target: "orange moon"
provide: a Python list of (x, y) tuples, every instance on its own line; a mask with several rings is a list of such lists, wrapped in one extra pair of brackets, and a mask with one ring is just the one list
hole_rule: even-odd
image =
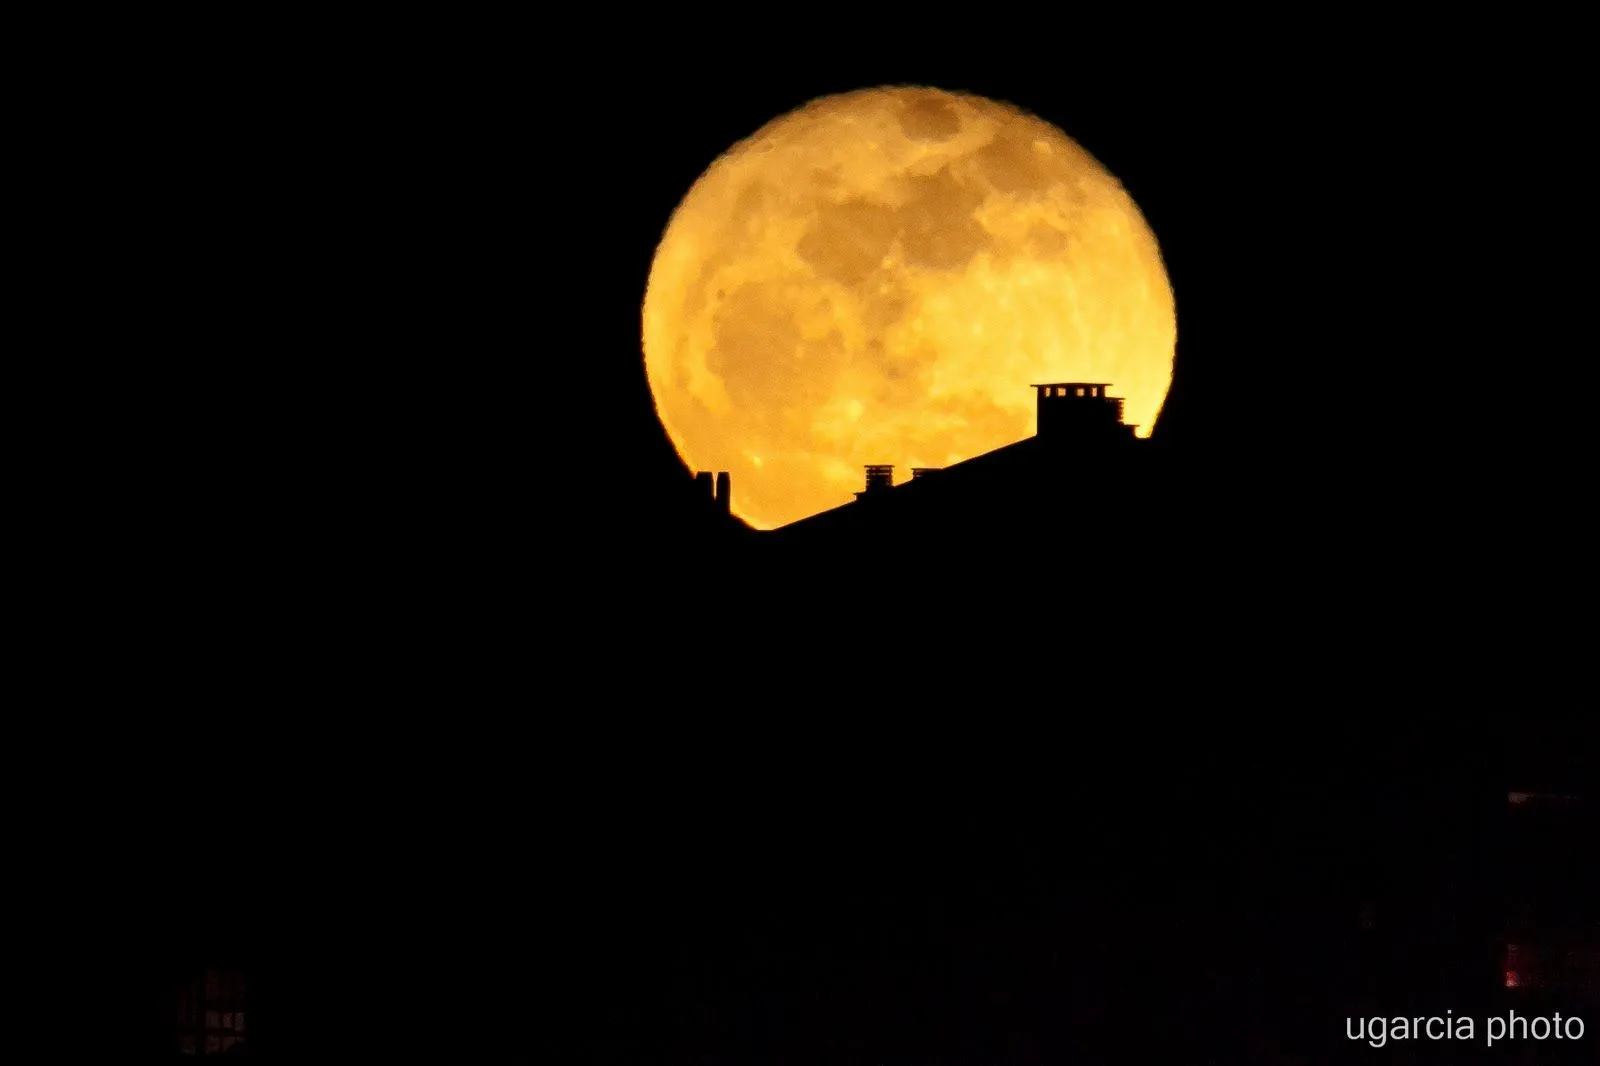
[(771, 529), (850, 501), (862, 485), (863, 464), (944, 467), (1028, 436), (1034, 431), (1034, 381), (1111, 381), (1139, 435), (1148, 436), (1170, 385), (1176, 334), (1174, 299), (1156, 239), (1130, 196), (1103, 165), (1056, 127), (1002, 102), (929, 88), (891, 87), (824, 97), (776, 119), (716, 159), (672, 215), (652, 262), (642, 313), (644, 362), (658, 413), (672, 442), (690, 468), (731, 471), (733, 511), (756, 528)]

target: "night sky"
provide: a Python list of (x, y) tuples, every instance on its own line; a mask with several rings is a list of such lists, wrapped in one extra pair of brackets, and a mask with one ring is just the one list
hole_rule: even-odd
[[(1584, 749), (1515, 718), (1569, 708), (1594, 586), (1587, 475), (1593, 216), (1566, 29), (1330, 23), (1109, 27), (973, 8), (946, 30), (907, 25), (876, 41), (819, 11), (772, 23), (753, 9), (716, 28), (584, 17), (586, 25), (350, 24), (135, 28), (154, 40), (97, 108), (115, 292), (92, 312), (112, 340), (92, 380), (116, 440), (96, 466), (111, 661), (149, 751), (104, 825), (115, 881), (98, 950), (122, 999), (104, 1017), (145, 1036), (164, 980), (201, 960), (232, 959), (258, 977), (262, 1046), (516, 1061), (566, 1027), (610, 1062), (764, 1060), (771, 1032), (856, 1033), (855, 1054), (990, 1049), (1027, 1028), (960, 1005), (1016, 996), (1035, 1043), (1003, 1051), (1018, 1062), (1134, 1016), (1134, 1002), (1178, 1004), (1154, 1026), (1165, 1037), (1263, 1006), (1273, 972), (1334, 984), (1334, 916), (1365, 882), (1315, 890), (1334, 869), (1460, 887), (1461, 913), (1484, 907), (1491, 799), (1511, 775), (1581, 777)], [(1179, 362), (1157, 433), (1193, 474), (1170, 502), (1170, 550), (1132, 576), (1139, 603), (1066, 602), (1041, 628), (991, 560), (948, 560), (955, 595), (881, 596), (837, 560), (824, 594), (676, 570), (696, 531), (677, 522), (687, 477), (654, 417), (639, 355), (639, 307), (654, 245), (678, 200), (717, 153), (818, 94), (889, 83), (923, 84), (1006, 99), (1062, 127), (1124, 183), (1160, 240), (1178, 303)], [(1053, 1010), (1086, 977), (1049, 969), (1076, 928), (1059, 917), (1069, 907), (1137, 931), (1126, 951), (1107, 933), (1086, 948), (1124, 983), (1093, 1018)], [(1156, 960), (1208, 958), (1211, 1007)], [(1009, 710), (1046, 723), (1002, 739), (992, 716)], [(1392, 715), (1439, 711), (1442, 725), (1398, 725)], [(1321, 1016), (1278, 1023), (1279, 1047)], [(1418, 888), (1394, 906), (1421, 915), (1431, 898)], [(1229, 962), (1239, 937), (1266, 962)]]
[[(1209, 471), (1208, 496), (1183, 506), (1285, 524), (1280, 540), (1338, 534), (1347, 550), (1398, 537), (1420, 555), (1449, 540), (1449, 557), (1523, 549), (1574, 529), (1571, 479), (1583, 421), (1561, 397), (1580, 392), (1591, 209), (1583, 192), (1570, 72), (1546, 37), (1350, 24), (1287, 28), (1251, 47), (1243, 30), (1208, 26), (1162, 36), (1072, 28), (1009, 22), (995, 37), (914, 29), (881, 47), (856, 34), (796, 34), (794, 48), (693, 44), (702, 31), (669, 24), (641, 54), (595, 42), (580, 76), (546, 53), (454, 25), (423, 47), (419, 27), (363, 27), (301, 41), (298, 29), (231, 37), (231, 47), (144, 66), (140, 92), (106, 105), (123, 126), (136, 183), (115, 189), (136, 289), (116, 319), (151, 355), (116, 365), (116, 390), (147, 396), (142, 419), (139, 506), (233, 508), (221, 536), (270, 534), (315, 567), (335, 549), (365, 578), (471, 526), (498, 543), (465, 565), (494, 568), (528, 514), (568, 509), (552, 526), (567, 550), (587, 551), (592, 528), (648, 527), (658, 497), (678, 491), (678, 463), (653, 416), (638, 354), (638, 308), (655, 243), (677, 201), (715, 155), (774, 116), (823, 93), (894, 82), (924, 83), (1007, 99), (1063, 127), (1125, 183), (1160, 240), (1178, 300), (1179, 364), (1160, 430)], [(198, 551), (251, 550), (206, 536)]]

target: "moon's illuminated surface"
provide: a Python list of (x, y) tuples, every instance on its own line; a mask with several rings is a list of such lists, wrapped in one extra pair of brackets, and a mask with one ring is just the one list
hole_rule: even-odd
[(848, 501), (862, 485), (864, 463), (893, 463), (901, 481), (912, 466), (947, 466), (1034, 433), (1034, 381), (1110, 381), (1141, 436), (1148, 435), (1170, 384), (1176, 329), (1173, 296), (1155, 238), (1129, 195), (1102, 165), (1057, 128), (1001, 102), (925, 88), (895, 87), (824, 97), (773, 121), (714, 161), (676, 209), (655, 255), (643, 308), (643, 350), (656, 408), (675, 447), (692, 470), (730, 470), (733, 511), (757, 528), (773, 528)]

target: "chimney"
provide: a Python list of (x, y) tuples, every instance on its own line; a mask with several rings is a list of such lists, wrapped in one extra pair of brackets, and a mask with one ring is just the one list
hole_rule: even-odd
[(1065, 382), (1032, 385), (1037, 391), (1037, 436), (1044, 439), (1099, 438), (1132, 439), (1135, 427), (1122, 423), (1124, 399), (1107, 395), (1108, 383)]
[(918, 480), (930, 474), (938, 472), (941, 468), (912, 468), (912, 480)]
[(893, 487), (893, 465), (873, 464), (865, 466), (865, 490), (856, 494), (858, 500), (887, 491)]
[(718, 511), (723, 514), (731, 514), (731, 478), (729, 472), (724, 471), (716, 473), (715, 494)]
[(708, 471), (695, 472), (694, 478), (696, 490), (696, 494), (703, 500), (714, 500), (715, 496), (713, 478), (713, 474)]

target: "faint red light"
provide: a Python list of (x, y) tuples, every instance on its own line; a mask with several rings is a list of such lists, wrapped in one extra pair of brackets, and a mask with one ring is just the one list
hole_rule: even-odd
[(1505, 988), (1515, 988), (1520, 987), (1520, 977), (1516, 971), (1506, 970), (1504, 977)]

